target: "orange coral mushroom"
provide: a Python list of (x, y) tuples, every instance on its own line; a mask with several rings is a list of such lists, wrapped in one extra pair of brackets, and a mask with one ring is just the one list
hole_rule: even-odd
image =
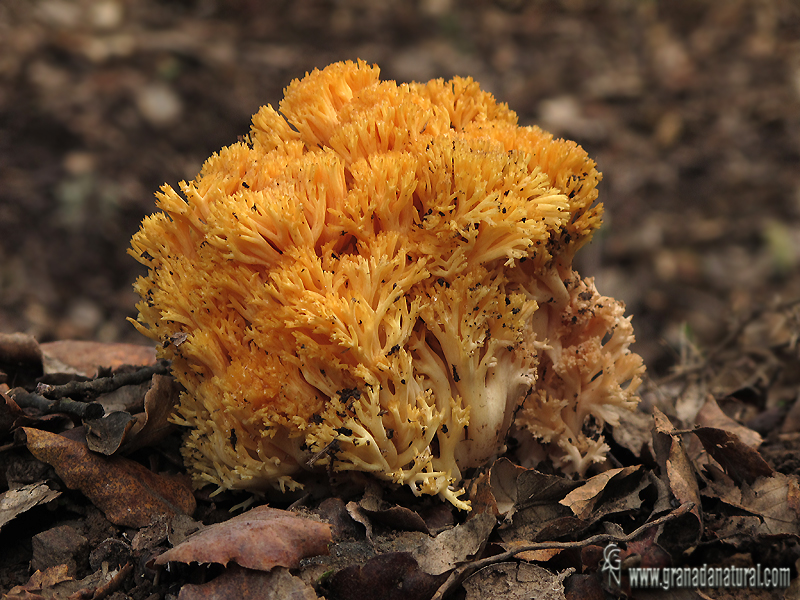
[(186, 389), (175, 420), (189, 428), (183, 452), (197, 483), (253, 490), (294, 488), (314, 453), (330, 448), (313, 466), (367, 472), (425, 494), (438, 494), (464, 510), (469, 506), (458, 487), (463, 471), (502, 453), (509, 430), (566, 469), (581, 472), (605, 455), (602, 438), (584, 433), (586, 420), (614, 423), (617, 409), (634, 407), (643, 364), (628, 348), (634, 335), (620, 303), (599, 296), (590, 280), (581, 280), (572, 270), (572, 258), (600, 224), (601, 206), (595, 202), (600, 175), (579, 145), (553, 137), (535, 127), (518, 127), (516, 115), (469, 79), (407, 84), (379, 80), (378, 67), (343, 61), (291, 83), (278, 112), (268, 105), (255, 114), (249, 138), (212, 155), (195, 181), (180, 184), (182, 195), (165, 185), (157, 196), (160, 212), (145, 219), (130, 251), (150, 272), (134, 284), (141, 297), (137, 329), (161, 343), (161, 356), (172, 360), (174, 374)]

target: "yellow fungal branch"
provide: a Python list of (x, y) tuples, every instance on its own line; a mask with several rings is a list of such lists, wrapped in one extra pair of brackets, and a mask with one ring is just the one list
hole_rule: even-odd
[(632, 408), (643, 368), (640, 358), (628, 350), (634, 335), (620, 303), (598, 295), (591, 280), (582, 280), (572, 269), (573, 256), (599, 226), (602, 209), (596, 201), (600, 174), (580, 147), (532, 127), (519, 127), (515, 114), (468, 78), (404, 84), (380, 80), (378, 67), (343, 61), (291, 83), (278, 110), (265, 105), (253, 118), (250, 136), (210, 157), (195, 181), (181, 183), (179, 192), (166, 184), (157, 195), (159, 212), (145, 219), (129, 252), (150, 270), (134, 284), (139, 295), (137, 329), (160, 344), (160, 356), (172, 360), (173, 372), (186, 389), (174, 420), (188, 427), (183, 453), (196, 483), (253, 490), (296, 488), (298, 475), (307, 470), (362, 471), (468, 509), (460, 484), (465, 471), (503, 453), (509, 431), (535, 456), (551, 459), (564, 470), (581, 472), (604, 457), (606, 447), (596, 429), (604, 422), (614, 422), (617, 408)]

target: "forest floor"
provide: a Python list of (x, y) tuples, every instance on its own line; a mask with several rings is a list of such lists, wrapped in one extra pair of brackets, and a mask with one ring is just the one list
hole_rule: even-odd
[[(154, 207), (153, 192), (163, 184), (194, 178), (206, 157), (248, 132), (250, 116), (264, 103), (276, 105), (291, 80), (337, 60), (360, 58), (380, 66), (382, 78), (403, 81), (469, 75), (518, 113), (521, 124), (533, 124), (582, 144), (604, 174), (599, 196), (605, 207), (604, 228), (579, 255), (580, 274), (594, 276), (600, 293), (625, 301), (649, 375), (635, 440), (614, 437), (618, 472), (581, 506), (561, 502), (548, 518), (571, 517), (557, 539), (577, 543), (599, 533), (623, 537), (609, 522), (629, 532), (659, 517), (668, 520), (642, 532), (633, 555), (682, 564), (765, 565), (788, 568), (796, 580), (800, 420), (798, 351), (800, 278), (800, 10), (793, 0), (677, 0), (667, 3), (640, 0), (486, 1), (421, 0), (417, 2), (201, 0), (5, 0), (0, 12), (0, 333), (33, 336), (5, 338), (0, 347), (17, 361), (0, 365), (33, 390), (37, 374), (60, 386), (65, 372), (104, 375), (124, 362), (150, 364), (129, 346), (57, 346), (60, 341), (145, 344), (126, 318), (136, 316), (132, 283), (144, 270), (126, 253), (131, 236)], [(24, 593), (46, 595), (64, 581), (29, 582), (35, 564), (48, 564), (35, 540), (64, 525), (74, 532), (74, 581), (114, 572), (112, 552), (123, 557), (113, 597), (158, 597), (217, 572), (157, 570), (148, 560), (174, 541), (117, 522), (62, 484), (64, 474), (31, 457), (21, 431), (64, 431), (71, 419), (0, 413), (0, 503), (20, 485), (38, 486), (39, 500), (6, 521), (0, 504), (0, 592), (28, 584)], [(422, 543), (406, 531), (461, 531), (460, 545), (476, 550), (469, 558), (439, 549), (451, 561), (439, 574), (418, 555), (389, 573), (379, 563), (315, 590), (342, 599), (364, 579), (417, 581), (419, 598), (428, 598), (457, 569), (492, 559), (530, 537), (535, 518), (512, 500), (476, 512), (497, 513), (506, 529), (466, 530), (462, 515), (443, 516), (429, 504), (414, 506), (427, 524), (385, 516), (387, 506), (367, 496), (344, 504), (306, 507), (331, 522), (338, 547), (372, 552), (390, 535), (381, 552), (409, 552)], [(601, 580), (587, 544), (502, 562), (523, 582), (522, 565), (544, 565), (551, 573), (576, 572), (552, 583), (571, 594), (612, 592), (597, 587)], [(157, 452), (131, 451), (138, 463), (177, 471), (174, 433)], [(198, 496), (195, 519), (215, 523), (239, 499)], [(447, 589), (468, 598), (489, 590), (487, 581), (464, 581)], [(492, 472), (509, 487), (528, 477), (501, 463)], [(306, 583), (325, 570), (343, 571), (346, 561), (307, 569)], [(690, 597), (723, 597), (722, 590), (706, 589)], [(348, 564), (365, 565), (372, 556), (360, 555)]]

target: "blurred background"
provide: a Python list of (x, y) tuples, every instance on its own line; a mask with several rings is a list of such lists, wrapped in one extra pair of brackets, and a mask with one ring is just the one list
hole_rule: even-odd
[(145, 342), (124, 319), (135, 314), (132, 281), (144, 271), (125, 251), (143, 216), (154, 210), (153, 192), (163, 184), (194, 178), (206, 157), (249, 131), (249, 118), (262, 104), (278, 104), (284, 87), (307, 71), (338, 60), (360, 58), (380, 65), (383, 78), (404, 81), (470, 75), (519, 114), (521, 124), (535, 124), (584, 146), (604, 174), (599, 196), (606, 206), (605, 227), (580, 257), (579, 272), (596, 277), (600, 292), (624, 300), (634, 317), (638, 348), (653, 373), (666, 373), (688, 342), (708, 347), (721, 338), (739, 315), (800, 295), (800, 5), (796, 0), (504, 0), (284, 0), (3, 0), (0, 4), (0, 332), (31, 332), (41, 341), (66, 338)]

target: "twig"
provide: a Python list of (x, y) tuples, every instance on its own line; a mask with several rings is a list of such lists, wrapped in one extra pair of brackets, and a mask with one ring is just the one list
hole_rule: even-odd
[(487, 566), (505, 561), (522, 552), (547, 549), (571, 549), (611, 542), (628, 542), (634, 540), (646, 530), (672, 520), (687, 513), (694, 507), (694, 503), (689, 502), (682, 505), (668, 514), (658, 518), (641, 526), (629, 534), (622, 536), (610, 534), (599, 534), (581, 541), (569, 542), (550, 542), (534, 543), (518, 547), (511, 550), (463, 565), (454, 570), (443, 584), (439, 588), (431, 600), (440, 600), (469, 575)]
[(87, 399), (111, 392), (123, 386), (143, 383), (156, 374), (166, 374), (169, 368), (167, 363), (162, 361), (155, 365), (141, 368), (134, 372), (115, 375), (110, 377), (97, 378), (89, 381), (74, 381), (61, 385), (38, 384), (36, 392), (46, 398), (57, 399), (68, 397)]
[(28, 392), (21, 388), (15, 388), (8, 393), (17, 405), (23, 408), (35, 408), (46, 414), (60, 412), (71, 414), (76, 416), (84, 420), (89, 420), (102, 417), (104, 413), (104, 409), (102, 405), (94, 402), (81, 402), (66, 398), (55, 400), (48, 399), (38, 394)]

